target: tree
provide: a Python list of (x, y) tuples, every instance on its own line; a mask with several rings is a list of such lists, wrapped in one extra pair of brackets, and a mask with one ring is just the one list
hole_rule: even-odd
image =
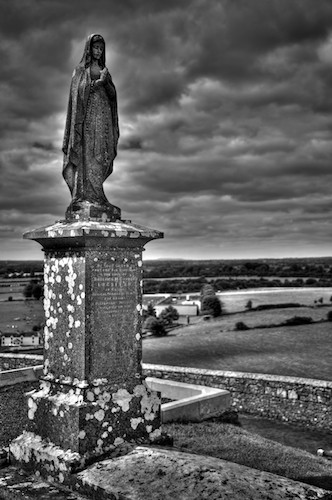
[(163, 336), (167, 335), (164, 324), (162, 321), (157, 318), (153, 316), (148, 316), (143, 326), (144, 329), (149, 331), (154, 335), (159, 336)]
[(249, 328), (244, 322), (240, 321), (235, 324), (235, 330), (242, 331), (248, 330)]
[(220, 301), (216, 295), (209, 295), (204, 297), (201, 306), (202, 311), (203, 311), (212, 315), (213, 317), (217, 317), (221, 315), (222, 311), (222, 306)]
[(26, 286), (23, 291), (23, 294), (25, 298), (30, 298), (32, 297), (38, 300), (43, 296), (43, 287), (41, 283), (39, 283), (35, 280), (31, 280)]
[(294, 326), (308, 324), (312, 323), (312, 321), (313, 321), (311, 317), (301, 316), (293, 316), (285, 321), (285, 325), (288, 326)]
[(25, 287), (23, 291), (23, 294), (25, 298), (31, 298), (32, 296), (33, 282), (30, 281)]
[(220, 316), (222, 311), (222, 306), (220, 301), (216, 295), (213, 286), (210, 284), (205, 284), (201, 289), (201, 311), (205, 314), (210, 314), (214, 317)]
[(201, 289), (200, 296), (201, 294), (201, 301), (203, 301), (204, 297), (209, 296), (215, 296), (215, 292), (214, 287), (210, 284), (205, 284)]
[(32, 296), (37, 300), (39, 300), (43, 295), (43, 286), (39, 283), (38, 283), (34, 285), (32, 292)]
[(160, 320), (167, 326), (169, 326), (173, 324), (173, 322), (178, 320), (179, 318), (179, 314), (176, 308), (175, 309), (172, 305), (168, 305), (164, 310), (163, 309), (159, 316)]
[(253, 306), (252, 300), (248, 300), (246, 306), (244, 307), (248, 310), (251, 310)]
[(148, 316), (152, 316), (156, 317), (156, 312), (151, 302), (150, 302), (147, 307), (147, 314)]

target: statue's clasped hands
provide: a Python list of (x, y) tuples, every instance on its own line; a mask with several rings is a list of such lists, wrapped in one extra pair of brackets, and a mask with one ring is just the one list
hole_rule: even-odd
[(108, 74), (108, 69), (105, 67), (100, 73), (100, 78), (95, 81), (95, 86), (98, 86), (104, 83)]

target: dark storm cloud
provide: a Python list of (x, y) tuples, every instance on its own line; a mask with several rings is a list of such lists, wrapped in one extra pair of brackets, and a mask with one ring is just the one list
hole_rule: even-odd
[(32, 144), (32, 148), (35, 148), (40, 150), (49, 151), (53, 151), (53, 152), (57, 151), (57, 148), (52, 143), (48, 142), (43, 143), (41, 142), (35, 142)]
[(255, 79), (260, 76), (257, 65), (257, 58), (280, 47), (289, 46), (307, 42), (316, 43), (327, 36), (331, 27), (332, 7), (329, 1), (322, 1), (318, 10), (317, 4), (311, 0), (294, 0), (290, 2), (286, 0), (258, 0), (251, 2), (243, 0), (222, 2), (197, 2), (194, 9), (193, 20), (194, 32), (197, 40), (196, 50), (189, 66), (192, 73), (196, 76), (215, 76), (241, 81), (244, 76)]

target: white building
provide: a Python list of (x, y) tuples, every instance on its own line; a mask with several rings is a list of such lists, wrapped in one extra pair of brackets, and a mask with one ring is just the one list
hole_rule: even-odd
[[(184, 300), (170, 295), (163, 298), (156, 303), (151, 302), (156, 312), (156, 316), (159, 317), (160, 313), (170, 305), (175, 308), (178, 312), (180, 316), (197, 316), (199, 313), (200, 305), (200, 301), (190, 300)], [(143, 309), (147, 309), (147, 305), (143, 305)]]
[(16, 346), (14, 347), (21, 346), (40, 346), (42, 342), (39, 333), (33, 331), (31, 332), (23, 332), (19, 333), (15, 332), (0, 332), (1, 342), (1, 347)]

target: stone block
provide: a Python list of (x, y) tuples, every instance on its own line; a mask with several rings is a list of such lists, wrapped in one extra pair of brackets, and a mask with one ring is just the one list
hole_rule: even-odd
[(160, 434), (160, 399), (158, 393), (149, 390), (144, 382), (136, 385), (132, 391), (126, 389), (122, 386), (118, 387), (101, 384), (83, 387), (76, 386), (74, 391), (73, 386), (42, 381), (40, 390), (31, 392), (28, 396), (29, 417), (31, 422), (30, 427), (31, 431), (65, 450), (77, 452), (86, 460), (90, 460), (94, 457), (106, 453), (114, 444), (121, 443), (125, 440), (142, 440), (147, 442), (152, 440)]
[(230, 408), (231, 400), (230, 392), (224, 390), (200, 385), (183, 383), (172, 380), (168, 380), (153, 378), (147, 378), (146, 382), (150, 388), (161, 392), (162, 397), (176, 400), (161, 405), (161, 415), (163, 423), (174, 421), (191, 421), (198, 422), (213, 417), (218, 417)]
[[(31, 456), (36, 456), (36, 444), (45, 451), (49, 446), (61, 453), (78, 453), (81, 463), (89, 462), (127, 441), (151, 442), (160, 435), (160, 399), (157, 393), (148, 389), (144, 381), (141, 364), (142, 352), (141, 327), (142, 303), (142, 253), (144, 244), (153, 239), (162, 237), (162, 233), (124, 221), (109, 222), (86, 220), (59, 221), (51, 226), (38, 229), (25, 234), (25, 238), (34, 239), (42, 244), (45, 252), (44, 271), (44, 305), (46, 322), (44, 339), (44, 356), (43, 373), (39, 390), (31, 392), (28, 398), (29, 438), (20, 436), (11, 446), (13, 456), (29, 455), (28, 448), (32, 445)], [(55, 465), (54, 474), (59, 472)]]

